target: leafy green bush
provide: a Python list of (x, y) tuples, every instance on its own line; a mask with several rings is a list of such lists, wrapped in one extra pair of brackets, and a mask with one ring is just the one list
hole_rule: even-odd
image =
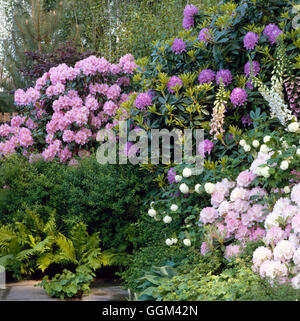
[(68, 298), (74, 298), (72, 297), (80, 298), (85, 294), (89, 293), (90, 289), (90, 284), (93, 278), (91, 275), (82, 273), (73, 273), (65, 269), (62, 274), (58, 274), (53, 277), (50, 282), (48, 276), (45, 276), (42, 281), (42, 282), (37, 285), (43, 287), (49, 296), (56, 297), (61, 299)]
[(130, 246), (129, 235), (129, 228), (131, 223), (136, 221), (143, 208), (143, 204), (148, 193), (154, 193), (151, 175), (145, 176), (138, 166), (128, 165), (100, 165), (93, 156), (80, 162), (77, 167), (69, 167), (65, 165), (53, 162), (46, 163), (41, 161), (30, 164), (27, 160), (15, 155), (7, 160), (0, 162), (0, 186), (1, 190), (0, 197), (0, 223), (4, 224), (22, 220), (24, 208), (34, 209), (42, 215), (48, 216), (46, 208), (56, 209), (59, 224), (68, 234), (75, 224), (82, 222), (86, 224), (89, 232), (99, 232), (103, 249), (117, 248), (121, 252)]
[(161, 283), (156, 292), (156, 296), (164, 300), (189, 301), (238, 301), (275, 301), (279, 300), (286, 301), (299, 300), (300, 296), (299, 291), (294, 290), (290, 287), (281, 285), (274, 285), (273, 287), (267, 282), (263, 280), (248, 267), (241, 264), (234, 267), (225, 269), (219, 274), (215, 274), (211, 272), (204, 274), (198, 272), (197, 267), (186, 274), (177, 275), (170, 279), (166, 279)]
[(55, 194), (57, 205), (54, 207), (60, 209), (60, 216), (67, 226), (72, 226), (75, 222), (82, 221), (88, 225), (90, 231), (99, 231), (102, 244), (105, 249), (110, 248), (117, 248), (122, 251), (126, 249), (130, 243), (128, 237), (128, 229), (131, 223), (136, 221), (139, 216), (142, 209), (142, 205), (147, 194), (152, 191), (152, 179), (150, 175), (145, 176), (138, 166), (128, 165), (115, 165), (101, 166), (93, 159), (88, 159), (81, 162), (79, 168), (72, 168), (65, 171), (62, 184), (58, 186)]
[(53, 264), (63, 267), (67, 267), (75, 269), (80, 273), (84, 273), (93, 275), (93, 271), (97, 270), (103, 265), (108, 265), (113, 254), (102, 252), (100, 246), (99, 232), (89, 235), (84, 224), (79, 223), (72, 227), (69, 238), (61, 233), (55, 218), (55, 212), (51, 212), (49, 220), (45, 222), (34, 212), (26, 210), (22, 222), (16, 222), (10, 225), (4, 225), (0, 227), (0, 265), (3, 265), (7, 271), (13, 272), (14, 277), (19, 278), (23, 276), (29, 276), (39, 270), (44, 272)]
[[(134, 292), (138, 292), (138, 288), (144, 281), (139, 279), (146, 275), (144, 274), (149, 274), (153, 267), (161, 267), (170, 264), (175, 265), (177, 269), (180, 265), (183, 271), (185, 268), (189, 269), (188, 265), (194, 265), (198, 263), (201, 257), (200, 250), (193, 248), (188, 249), (175, 246), (169, 248), (165, 246), (164, 241), (160, 241), (139, 249), (135, 251), (127, 262), (126, 268), (117, 274), (121, 277), (124, 286), (125, 286)], [(211, 265), (208, 260), (207, 268), (208, 270), (215, 266), (215, 261), (211, 259)]]
[[(1, 190), (0, 197), (0, 223), (4, 224), (22, 220), (23, 211), (27, 208), (31, 208), (36, 207), (40, 208), (47, 207), (53, 208), (53, 198), (56, 185), (61, 185), (63, 178), (63, 172), (65, 167), (53, 162), (51, 163), (38, 162), (33, 164), (30, 164), (27, 159), (13, 154), (9, 159), (0, 159), (0, 186)], [(43, 215), (46, 215), (47, 211), (43, 211)]]

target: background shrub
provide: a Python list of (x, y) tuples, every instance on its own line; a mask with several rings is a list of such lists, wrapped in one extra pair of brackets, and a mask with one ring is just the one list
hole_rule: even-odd
[(0, 163), (1, 176), (0, 181), (1, 190), (0, 197), (0, 224), (11, 223), (22, 218), (22, 212), (25, 208), (34, 209), (46, 216), (44, 209), (49, 208), (56, 209), (58, 219), (63, 229), (67, 232), (77, 223), (82, 222), (87, 224), (89, 232), (100, 232), (101, 247), (105, 249), (112, 248), (117, 248), (124, 251), (130, 244), (129, 229), (131, 223), (136, 222), (143, 208), (143, 204), (147, 198), (147, 194), (153, 190), (152, 177), (143, 173), (137, 166), (129, 165), (116, 166), (112, 165), (99, 165), (94, 157), (87, 158), (79, 163), (78, 167), (71, 167), (53, 162), (46, 163), (41, 161), (30, 164), (26, 159), (16, 155)]

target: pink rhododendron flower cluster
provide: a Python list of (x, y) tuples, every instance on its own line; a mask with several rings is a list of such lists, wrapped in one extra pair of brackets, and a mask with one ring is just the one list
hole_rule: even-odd
[[(258, 203), (266, 193), (264, 190), (258, 187), (252, 189), (250, 185), (257, 176), (249, 170), (245, 170), (238, 175), (236, 182), (230, 182), (226, 178), (214, 185), (214, 191), (211, 195), (211, 207), (207, 207), (201, 210), (200, 215), (200, 222), (205, 225), (210, 224), (215, 226), (223, 241), (227, 241), (230, 239), (240, 242), (241, 245), (248, 241), (255, 241), (260, 239), (265, 236), (265, 231), (263, 227), (263, 223), (265, 216), (266, 207)], [(225, 257), (229, 259), (236, 256), (242, 252), (242, 246), (232, 246), (226, 248)]]
[[(31, 162), (41, 157), (47, 161), (58, 159), (62, 162), (66, 162), (76, 156), (80, 156), (83, 151), (96, 145), (96, 134), (100, 128), (111, 128), (115, 126), (113, 118), (119, 109), (122, 115), (121, 103), (127, 100), (129, 92), (130, 76), (137, 67), (131, 54), (127, 54), (120, 59), (118, 64), (111, 64), (104, 58), (99, 58), (95, 56), (91, 56), (76, 63), (74, 68), (63, 64), (52, 68), (40, 78), (36, 82), (35, 86), (26, 90), (18, 89), (15, 93), (15, 104), (22, 107), (24, 116), (15, 116), (9, 124), (0, 125), (0, 156), (16, 152), (20, 152), (24, 155), (28, 156)], [(144, 105), (150, 102), (146, 99), (141, 99)], [(44, 138), (45, 144), (40, 143)]]
[(152, 105), (152, 100), (151, 96), (147, 93), (141, 93), (139, 94), (138, 94), (135, 101), (135, 105), (137, 108), (142, 110), (151, 105)]
[[(271, 208), (266, 205), (265, 198), (268, 194), (265, 190), (259, 187), (250, 187), (257, 176), (258, 169), (271, 157), (272, 152), (258, 152), (257, 158), (252, 163), (249, 170), (245, 170), (240, 173), (234, 183), (224, 179), (213, 186), (211, 196), (211, 207), (207, 207), (201, 210), (199, 220), (201, 224), (211, 226), (207, 231), (207, 240), (216, 240), (222, 243), (230, 241), (234, 243), (227, 245), (224, 252), (224, 257), (229, 261), (242, 253), (244, 245), (248, 242), (262, 240), (265, 245), (257, 248), (253, 253), (253, 271), (259, 274), (261, 278), (265, 278), (273, 284), (274, 282), (285, 283), (290, 282), (295, 289), (300, 289), (300, 183), (293, 183), (290, 187), (290, 193), (280, 197)], [(201, 252), (203, 256), (211, 250), (205, 243)]]
[(4, 141), (0, 143), (0, 154), (10, 154), (15, 153), (17, 148), (27, 148), (33, 145), (34, 141), (32, 135), (31, 130), (25, 127), (21, 127), (25, 121), (25, 117), (16, 116), (12, 118), (10, 125), (6, 124), (0, 125), (0, 137), (2, 136), (4, 139)]
[(231, 259), (238, 256), (240, 255), (242, 248), (241, 250), (241, 245), (231, 245), (231, 244), (227, 246), (226, 247), (224, 254), (224, 257), (229, 261), (233, 260)]
[(245, 170), (238, 175), (237, 180), (237, 185), (240, 187), (248, 187), (252, 182), (255, 179), (256, 175), (250, 171), (249, 170)]

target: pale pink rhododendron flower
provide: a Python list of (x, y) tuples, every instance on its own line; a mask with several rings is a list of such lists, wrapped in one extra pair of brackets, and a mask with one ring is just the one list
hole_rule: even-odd
[[(128, 54), (120, 58), (119, 63), (113, 65), (105, 59), (92, 56), (77, 62), (74, 67), (69, 67), (64, 63), (52, 68), (35, 82), (34, 86), (25, 90), (19, 89), (15, 91), (15, 104), (23, 108), (25, 116), (15, 116), (8, 125), (0, 125), (0, 154), (4, 155), (19, 152), (29, 158), (32, 152), (36, 153), (36, 148), (47, 162), (56, 159), (64, 163), (77, 156), (78, 152), (83, 146), (88, 149), (96, 146), (96, 134), (100, 128), (114, 128), (117, 124), (117, 120), (113, 118), (117, 112), (121, 120), (125, 120), (128, 116), (127, 111), (120, 106), (129, 98), (129, 88), (131, 76), (137, 66), (132, 55)], [(152, 103), (148, 97), (142, 97), (140, 107), (144, 108)], [(45, 138), (45, 144), (41, 147), (40, 138)], [(35, 134), (43, 133), (43, 137)], [(80, 79), (80, 87), (78, 84)], [(59, 141), (60, 143), (53, 143)]]

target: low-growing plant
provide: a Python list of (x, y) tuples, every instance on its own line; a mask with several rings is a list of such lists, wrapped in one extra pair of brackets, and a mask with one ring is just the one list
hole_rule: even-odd
[(37, 286), (42, 286), (50, 297), (56, 297), (61, 299), (70, 298), (80, 298), (84, 295), (88, 294), (90, 291), (90, 284), (93, 278), (93, 276), (89, 274), (81, 273), (73, 273), (65, 269), (64, 268), (62, 274), (57, 274), (49, 281), (48, 276), (45, 276), (41, 282)]
[(299, 291), (294, 290), (290, 287), (278, 284), (271, 286), (252, 271), (250, 267), (240, 262), (238, 264), (224, 268), (220, 274), (209, 272), (205, 274), (198, 272), (197, 267), (188, 273), (176, 275), (171, 279), (165, 279), (157, 289), (156, 293), (157, 297), (167, 301), (171, 300), (182, 301), (295, 301), (299, 300)]
[[(123, 285), (128, 288), (134, 293), (138, 293), (139, 291), (138, 287), (143, 283), (142, 277), (149, 273), (153, 268), (153, 266), (158, 267), (164, 266), (170, 264), (180, 271), (188, 270), (190, 265), (193, 266), (198, 264), (202, 257), (199, 249), (192, 247), (187, 249), (180, 246), (166, 247), (163, 239), (144, 247), (138, 249), (131, 255), (127, 262), (127, 264), (124, 269), (116, 274), (123, 280)], [(217, 264), (218, 259), (213, 258), (213, 259), (207, 261), (207, 271)]]

